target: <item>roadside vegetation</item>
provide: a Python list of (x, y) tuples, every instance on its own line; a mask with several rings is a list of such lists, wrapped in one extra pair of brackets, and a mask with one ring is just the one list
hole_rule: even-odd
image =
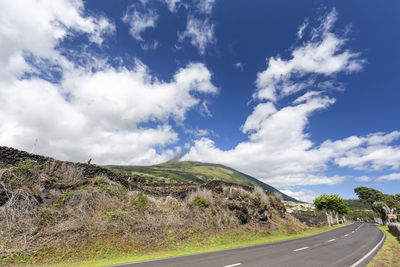
[[(347, 225), (347, 223), (330, 227), (307, 228), (296, 234), (288, 234), (283, 231), (278, 230), (254, 233), (242, 231), (237, 231), (228, 233), (209, 236), (201, 233), (196, 234), (192, 240), (181, 242), (173, 242), (167, 247), (161, 250), (156, 250), (138, 251), (132, 250), (127, 252), (122, 250), (118, 247), (113, 246), (107, 247), (103, 247), (104, 252), (94, 255), (92, 249), (98, 250), (97, 247), (84, 246), (80, 249), (75, 250), (80, 252), (80, 256), (76, 259), (64, 260), (62, 264), (55, 264), (59, 258), (53, 257), (52, 263), (44, 266), (57, 266), (61, 267), (68, 266), (74, 267), (83, 266), (101, 266), (126, 263), (130, 262), (150, 260), (178, 256), (235, 248), (285, 240), (307, 236), (324, 232)], [(79, 259), (85, 259), (89, 257), (92, 260), (85, 260), (79, 261)]]
[(378, 226), (385, 232), (386, 236), (386, 239), (383, 246), (376, 255), (367, 266), (370, 267), (374, 267), (395, 266), (400, 266), (400, 238), (398, 235), (397, 237), (389, 231), (387, 226)]
[(388, 215), (394, 212), (400, 212), (400, 194), (390, 195), (392, 194), (384, 194), (378, 190), (373, 188), (363, 187), (355, 187), (354, 191), (362, 202), (369, 206), (372, 211), (380, 218), (385, 225), (389, 223)]
[[(188, 250), (199, 249), (203, 246), (218, 247), (232, 242), (238, 245), (268, 237), (273, 233), (285, 236), (296, 235), (309, 228), (287, 213), (279, 195), (268, 192), (259, 187), (255, 188), (214, 180), (199, 185), (184, 183), (165, 183), (152, 178), (135, 175), (126, 175), (94, 165), (59, 161), (0, 146), (0, 259), (0, 265), (31, 263), (52, 265), (59, 262), (73, 262), (85, 259), (96, 259), (113, 257), (117, 255), (147, 255), (155, 252)], [(231, 240), (237, 237), (243, 237), (238, 241)]]

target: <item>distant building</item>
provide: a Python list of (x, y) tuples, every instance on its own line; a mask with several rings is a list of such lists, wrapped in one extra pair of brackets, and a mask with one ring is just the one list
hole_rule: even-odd
[(310, 203), (304, 203), (289, 201), (283, 201), (284, 204), (287, 212), (290, 213), (292, 213), (296, 211), (314, 211), (315, 209), (315, 208), (314, 204)]

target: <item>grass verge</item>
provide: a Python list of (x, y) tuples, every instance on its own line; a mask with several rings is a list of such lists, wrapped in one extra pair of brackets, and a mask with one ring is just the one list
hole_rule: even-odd
[(396, 266), (400, 266), (400, 237), (395, 236), (389, 231), (387, 226), (379, 226), (385, 233), (386, 235), (386, 239), (383, 246), (372, 260), (367, 266), (368, 267), (381, 267), (388, 266), (392, 267)]
[[(286, 235), (280, 231), (257, 233), (259, 234), (239, 233), (232, 233), (208, 237), (205, 237), (200, 235), (192, 237), (191, 241), (176, 243), (161, 251), (154, 251), (146, 253), (138, 252), (136, 251), (127, 253), (123, 253), (116, 251), (110, 251), (106, 253), (101, 253), (93, 257), (89, 260), (75, 262), (71, 261), (66, 261), (62, 263), (55, 263), (58, 261), (55, 258), (49, 266), (57, 266), (62, 267), (67, 266), (71, 267), (88, 266), (101, 266), (126, 263), (131, 262), (150, 260), (164, 258), (187, 255), (191, 254), (208, 252), (226, 249), (255, 245), (291, 239), (308, 236), (320, 233), (344, 226), (349, 224), (347, 224), (330, 227), (314, 228), (308, 229), (300, 233), (293, 235)], [(38, 265), (29, 265), (33, 267)], [(39, 266), (47, 266), (42, 264)]]

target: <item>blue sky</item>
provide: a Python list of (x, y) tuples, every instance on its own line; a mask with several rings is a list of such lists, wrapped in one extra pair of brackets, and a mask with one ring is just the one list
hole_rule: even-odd
[(347, 198), (354, 198), (353, 188), (362, 185), (376, 188), (386, 193), (400, 193), (400, 127), (399, 123), (400, 39), (398, 33), (400, 4), (396, 0), (377, 5), (374, 1), (269, 1), (215, 0), (67, 1), (19, 1), (0, 2), (0, 65), (3, 71), (0, 75), (0, 144), (72, 161), (85, 161), (91, 157), (96, 164), (126, 164), (149, 165), (166, 161), (184, 152), (188, 152), (184, 159), (224, 164), (251, 175), (301, 200), (310, 201), (320, 193), (335, 193)]

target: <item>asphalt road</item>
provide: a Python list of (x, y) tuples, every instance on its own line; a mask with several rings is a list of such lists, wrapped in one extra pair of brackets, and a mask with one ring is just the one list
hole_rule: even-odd
[(157, 267), (161, 266), (174, 267), (231, 267), (238, 266), (242, 267), (265, 266), (277, 266), (281, 267), (288, 266), (302, 267), (323, 266), (323, 267), (344, 266), (365, 266), (377, 251), (385, 236), (383, 232), (376, 226), (370, 223), (357, 223), (319, 234), (301, 238), (277, 242), (241, 248), (205, 253), (170, 258), (150, 261), (124, 264), (117, 266), (132, 267)]

